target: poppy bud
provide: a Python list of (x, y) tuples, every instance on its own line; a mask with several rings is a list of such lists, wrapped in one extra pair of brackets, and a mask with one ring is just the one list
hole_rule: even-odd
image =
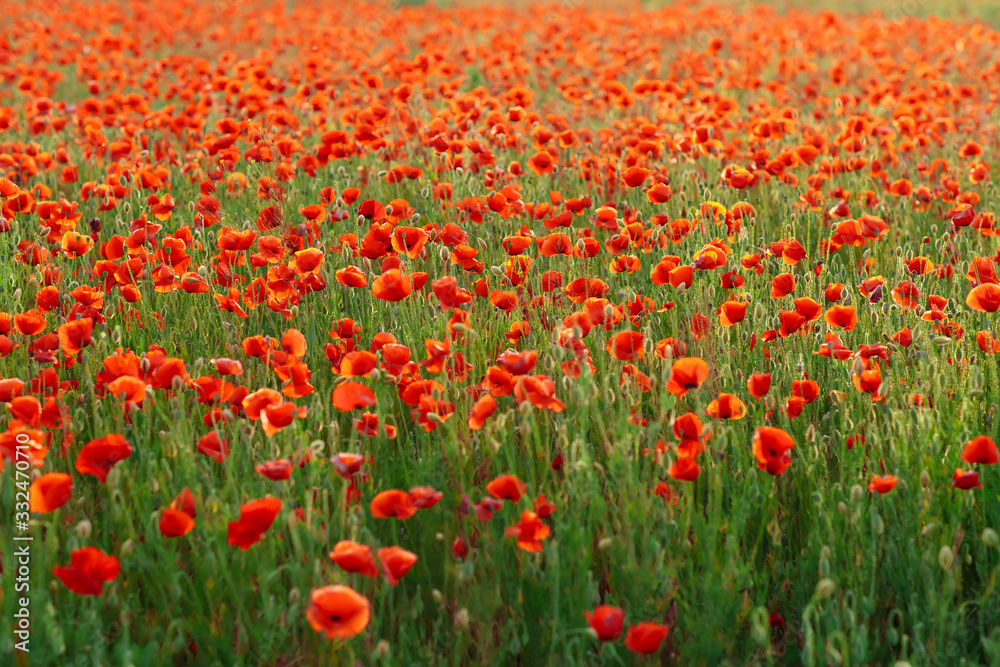
[(92, 530), (92, 526), (90, 521), (84, 519), (77, 524), (75, 528), (75, 532), (80, 539), (86, 540), (91, 536)]
[(456, 612), (453, 618), (453, 626), (458, 631), (465, 632), (469, 627), (469, 613), (467, 609), (463, 607)]
[(982, 540), (985, 545), (990, 548), (1000, 548), (1000, 537), (994, 529), (990, 528), (985, 528), (982, 533)]
[(954, 561), (954, 551), (947, 545), (940, 548), (938, 555), (938, 562), (941, 568), (947, 571), (951, 569)]
[(387, 640), (381, 639), (376, 645), (372, 655), (377, 660), (385, 659), (390, 655), (390, 646)]
[(836, 591), (836, 584), (831, 578), (823, 578), (818, 583), (815, 588), (814, 596), (819, 600), (824, 600), (829, 598)]
[(754, 642), (762, 648), (767, 646), (770, 636), (769, 630), (765, 627), (764, 623), (759, 620), (755, 614), (752, 620), (752, 628), (751, 635)]
[(860, 485), (854, 484), (851, 489), (850, 492), (851, 501), (856, 504), (860, 502), (864, 496), (864, 491)]
[(120, 549), (120, 556), (124, 558), (132, 555), (134, 551), (134, 543), (131, 539), (127, 539), (122, 545)]

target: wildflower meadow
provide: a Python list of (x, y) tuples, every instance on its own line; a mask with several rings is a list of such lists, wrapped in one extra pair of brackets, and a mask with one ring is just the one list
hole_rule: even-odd
[(39, 665), (1000, 665), (999, 222), (1000, 197), (992, 177), (999, 147), (1000, 24), (987, 5), (806, 3), (706, 2), (336, 2), (332, 0), (6, 0), (0, 27), (0, 664)]

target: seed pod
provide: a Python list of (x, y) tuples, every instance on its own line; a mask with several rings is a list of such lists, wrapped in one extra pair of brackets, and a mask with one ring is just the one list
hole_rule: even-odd
[(954, 552), (949, 546), (945, 545), (938, 551), (938, 562), (941, 568), (947, 571), (951, 569), (954, 561)]
[(820, 580), (815, 587), (814, 596), (819, 600), (825, 600), (832, 596), (836, 589), (836, 583), (831, 579), (827, 577)]

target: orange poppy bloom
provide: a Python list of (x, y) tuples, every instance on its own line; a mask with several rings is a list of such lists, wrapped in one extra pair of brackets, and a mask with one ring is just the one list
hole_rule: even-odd
[(342, 540), (335, 545), (333, 550), (328, 554), (330, 559), (346, 572), (355, 573), (372, 578), (377, 578), (380, 570), (368, 546), (349, 540)]
[(372, 294), (378, 299), (393, 302), (397, 302), (406, 298), (413, 291), (413, 286), (410, 277), (398, 269), (389, 269), (376, 278), (372, 286)]
[(706, 410), (707, 414), (715, 418), (736, 420), (741, 419), (746, 415), (747, 407), (743, 401), (733, 394), (720, 393), (718, 397), (710, 402)]
[(740, 301), (728, 300), (718, 307), (717, 312), (718, 318), (721, 326), (726, 327), (730, 327), (744, 320), (748, 303)]
[(789, 273), (784, 273), (772, 278), (771, 297), (777, 299), (784, 297), (794, 291), (795, 287), (795, 280), (793, 275)]
[(393, 489), (381, 492), (374, 497), (370, 504), (370, 510), (373, 517), (378, 518), (395, 518), (401, 520), (405, 520), (416, 514), (418, 508), (412, 503), (408, 492)]
[(836, 328), (842, 328), (848, 331), (852, 331), (857, 325), (859, 320), (854, 306), (845, 306), (835, 305), (828, 308), (824, 315), (824, 321), (830, 326)]
[(349, 587), (342, 585), (329, 585), (311, 590), (309, 606), (306, 611), (306, 618), (313, 630), (324, 635), (328, 639), (349, 639), (358, 635), (365, 630), (370, 620), (370, 605), (367, 599)]
[(392, 546), (385, 548), (380, 548), (377, 553), (378, 559), (381, 565), (382, 572), (390, 586), (396, 586), (401, 578), (406, 575), (417, 561), (416, 555), (398, 546)]
[(357, 382), (346, 382), (336, 386), (333, 392), (332, 399), (333, 405), (339, 410), (343, 412), (349, 412), (359, 408), (366, 408), (376, 405), (377, 401), (375, 394), (371, 389)]
[(983, 283), (973, 288), (966, 297), (966, 305), (972, 309), (982, 312), (991, 313), (996, 312), (1000, 307), (1000, 285), (992, 283)]
[(486, 394), (477, 400), (469, 414), (468, 421), (468, 425), (471, 430), (478, 430), (483, 428), (487, 419), (495, 413), (498, 407), (496, 399), (491, 394)]
[(543, 523), (534, 511), (524, 511), (521, 515), (521, 519), (519, 523), (509, 527), (505, 530), (505, 535), (509, 537), (516, 537), (518, 547), (529, 553), (539, 553), (543, 547), (543, 542), (550, 534), (550, 528)]
[(623, 360), (641, 360), (644, 355), (644, 337), (642, 333), (634, 331), (625, 331), (615, 334), (608, 342), (606, 348), (607, 352), (616, 359)]
[(49, 513), (64, 505), (70, 500), (72, 493), (72, 477), (67, 474), (54, 472), (43, 474), (31, 483), (29, 490), (29, 511), (39, 513)]
[(47, 322), (45, 316), (34, 310), (30, 310), (23, 313), (14, 315), (13, 320), (14, 329), (19, 333), (26, 336), (34, 336), (39, 334), (45, 330)]
[(667, 391), (678, 396), (683, 396), (693, 389), (697, 388), (707, 379), (709, 372), (708, 364), (702, 359), (695, 357), (687, 357), (676, 360), (672, 365), (670, 378), (666, 386)]
[(510, 500), (517, 503), (526, 491), (526, 488), (523, 482), (515, 476), (510, 474), (504, 474), (495, 478), (487, 484), (487, 492), (495, 498), (503, 500)]
[(888, 493), (894, 489), (898, 481), (897, 477), (890, 475), (883, 476), (873, 475), (872, 479), (869, 483), (868, 488), (870, 492), (877, 492), (880, 494)]

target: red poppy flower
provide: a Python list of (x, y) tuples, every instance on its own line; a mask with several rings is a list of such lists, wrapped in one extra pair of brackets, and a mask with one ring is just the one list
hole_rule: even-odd
[(360, 408), (370, 407), (377, 404), (377, 400), (375, 394), (371, 389), (357, 382), (345, 382), (336, 386), (333, 392), (332, 399), (333, 405), (339, 410), (343, 412), (348, 412)]
[(503, 500), (510, 500), (513, 502), (518, 502), (526, 490), (524, 483), (514, 475), (508, 474), (504, 474), (495, 478), (487, 484), (487, 492), (495, 498)]
[(53, 574), (60, 579), (65, 586), (79, 595), (96, 596), (103, 594), (105, 583), (115, 580), (120, 572), (120, 563), (118, 559), (94, 547), (84, 547), (74, 551), (71, 555), (70, 565), (53, 567)]
[(418, 508), (411, 502), (409, 493), (401, 490), (392, 489), (377, 494), (370, 503), (370, 510), (373, 517), (378, 518), (395, 518), (401, 520), (409, 519), (416, 513)]
[(281, 501), (276, 498), (268, 497), (249, 502), (242, 506), (239, 519), (228, 524), (227, 539), (229, 546), (236, 546), (245, 551), (262, 539), (273, 523), (282, 506)]
[(970, 490), (975, 488), (982, 489), (982, 485), (980, 481), (978, 472), (974, 471), (964, 471), (960, 469), (956, 469), (953, 476), (953, 488), (964, 490)]
[(980, 435), (969, 441), (965, 447), (962, 454), (962, 460), (967, 463), (991, 465), (996, 464), (1000, 459), (1000, 453), (993, 439), (988, 436)]
[(697, 388), (707, 379), (709, 372), (708, 364), (702, 359), (695, 357), (687, 357), (676, 360), (672, 365), (670, 378), (666, 386), (667, 391), (678, 396), (683, 396), (693, 389)]
[(381, 565), (382, 571), (391, 587), (396, 586), (401, 578), (406, 575), (417, 561), (416, 555), (398, 546), (392, 546), (387, 548), (380, 548), (377, 553), (378, 559)]
[(625, 644), (629, 650), (637, 653), (648, 654), (654, 653), (659, 650), (664, 640), (669, 633), (669, 626), (650, 622), (641, 622), (628, 628), (626, 633)]
[(69, 474), (52, 472), (42, 475), (33, 482), (29, 489), (29, 511), (40, 513), (49, 513), (62, 506), (70, 500), (72, 492), (72, 479)]
[(256, 471), (264, 477), (272, 481), (284, 481), (290, 479), (294, 467), (292, 461), (288, 459), (279, 459), (277, 460), (270, 460), (255, 466)]
[(524, 511), (521, 515), (521, 519), (519, 523), (509, 527), (505, 530), (505, 535), (509, 537), (516, 537), (518, 547), (529, 553), (539, 553), (543, 547), (542, 541), (550, 535), (550, 528), (543, 523), (534, 511)]
[(330, 559), (346, 572), (355, 573), (372, 578), (377, 578), (380, 570), (368, 546), (349, 540), (342, 540), (335, 545), (333, 550), (328, 554)]
[(365, 630), (370, 620), (370, 605), (367, 599), (349, 587), (342, 585), (329, 585), (311, 590), (309, 606), (306, 611), (306, 618), (313, 630), (324, 635), (328, 639), (348, 639), (356, 636)]
[(197, 450), (217, 463), (222, 463), (229, 457), (229, 446), (227, 441), (220, 435), (218, 431), (213, 431), (199, 438), (197, 445)]
[(115, 465), (129, 457), (133, 451), (131, 446), (121, 435), (111, 434), (106, 436), (92, 440), (85, 445), (78, 454), (75, 465), (76, 470), (82, 474), (94, 475), (103, 484), (111, 470)]
[(787, 452), (794, 447), (794, 442), (789, 434), (777, 427), (761, 426), (756, 429), (753, 438), (753, 453), (761, 469), (772, 475), (781, 475), (792, 462)]
[(888, 493), (894, 489), (898, 481), (897, 477), (890, 475), (883, 476), (873, 475), (872, 479), (869, 483), (868, 488), (870, 492), (877, 492), (880, 494)]
[(624, 613), (621, 608), (605, 605), (599, 605), (592, 611), (583, 612), (590, 627), (596, 634), (598, 639), (603, 642), (614, 641), (621, 635), (624, 624)]
[(706, 410), (707, 414), (715, 418), (736, 420), (741, 419), (745, 416), (747, 409), (746, 404), (735, 395), (726, 393), (720, 393), (717, 398), (710, 402)]

